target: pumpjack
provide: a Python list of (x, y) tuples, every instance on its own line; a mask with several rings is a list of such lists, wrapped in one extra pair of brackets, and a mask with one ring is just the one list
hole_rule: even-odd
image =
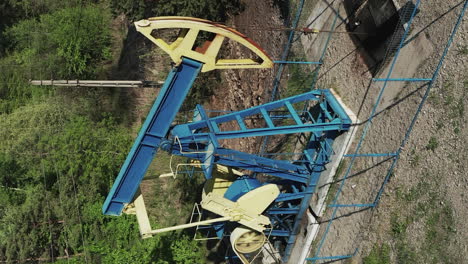
[[(201, 105), (197, 105), (191, 122), (172, 126), (173, 122), (197, 76), (201, 73), (213, 70), (232, 69), (252, 69), (273, 68), (274, 62), (255, 42), (239, 32), (226, 26), (202, 19), (185, 17), (157, 17), (135, 22), (136, 29), (169, 55), (175, 65), (163, 85), (102, 207), (103, 214), (119, 216), (123, 210), (136, 213), (142, 236), (146, 238), (162, 232), (201, 226), (212, 228), (219, 239), (228, 236), (234, 253), (243, 264), (267, 250), (265, 245), (272, 245), (285, 263), (288, 259), (301, 223), (322, 172), (333, 154), (333, 141), (342, 132), (350, 129), (351, 120), (331, 90), (315, 90), (247, 109), (214, 117), (210, 117)], [(137, 194), (139, 186), (158, 150), (165, 150), (171, 154), (189, 158), (194, 166), (202, 170), (205, 181), (200, 203), (202, 211), (210, 212), (211, 217), (186, 224), (153, 230), (150, 225), (142, 196)], [(292, 160), (248, 153), (222, 147), (219, 140), (249, 137), (256, 137), (307, 132), (310, 138), (304, 151)], [(256, 56), (247, 59), (221, 58), (220, 50), (227, 40), (234, 41), (250, 50)], [(170, 44), (157, 34), (164, 29), (180, 30), (177, 38)], [(197, 46), (200, 32), (209, 32), (212, 38)], [(231, 130), (225, 125), (233, 121), (238, 127)], [(248, 120), (253, 117), (260, 120), (255, 127)], [(177, 172), (162, 176), (176, 176)]]

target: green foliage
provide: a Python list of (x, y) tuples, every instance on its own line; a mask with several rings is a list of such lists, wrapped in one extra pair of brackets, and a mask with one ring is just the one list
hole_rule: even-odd
[(214, 94), (214, 88), (218, 87), (221, 83), (221, 77), (219, 71), (210, 71), (212, 72), (205, 73), (203, 78), (197, 78), (194, 83), (193, 87), (190, 90), (187, 98), (190, 98), (190, 100), (185, 100), (185, 101), (182, 107), (182, 111), (190, 111), (194, 109), (197, 104), (202, 104), (208, 101), (209, 97)]
[(435, 150), (438, 146), (439, 144), (436, 137), (432, 136), (429, 141), (427, 145), (426, 144), (426, 149), (428, 150), (435, 151)]
[(420, 162), (421, 158), (421, 156), (413, 149), (411, 152), (411, 157), (409, 161), (410, 165), (414, 168), (418, 166)]
[[(101, 214), (101, 206), (127, 154), (133, 139), (132, 130), (119, 123), (121, 119), (113, 115), (118, 107), (113, 91), (102, 89), (63, 89), (32, 86), (27, 83), (28, 79), (49, 79), (94, 78), (102, 74), (104, 64), (110, 57), (110, 10), (104, 2), (71, 0), (60, 1), (50, 0), (8, 0), (0, 3), (0, 125), (0, 222), (0, 262), (8, 262), (110, 263), (203, 263), (206, 252), (183, 233), (167, 234), (146, 240), (140, 239), (135, 216), (108, 217)], [(144, 10), (155, 14), (184, 13), (215, 20), (226, 19), (226, 9), (235, 12), (240, 6), (238, 1), (199, 2), (187, 1), (122, 1), (121, 4), (145, 4)], [(175, 210), (186, 210), (181, 204), (196, 199), (192, 187), (201, 185), (197, 180), (179, 179), (173, 183), (179, 191), (174, 197)], [(211, 91), (205, 89), (218, 81), (220, 76), (215, 76), (199, 81), (194, 90), (197, 95), (210, 95)], [(183, 217), (178, 217), (176, 221), (184, 221)], [(72, 258), (57, 259), (68, 255)]]
[(12, 188), (17, 188), (19, 184), (19, 180), (24, 173), (24, 169), (20, 167), (16, 160), (9, 156), (4, 153), (0, 153), (0, 185), (1, 187)]
[(212, 21), (225, 22), (229, 14), (236, 14), (242, 10), (241, 0), (221, 0), (217, 1), (211, 0), (201, 0), (197, 1), (187, 0), (163, 0), (159, 1), (131, 0), (111, 0), (111, 6), (112, 12), (116, 15), (123, 13), (132, 20), (139, 20), (145, 18), (157, 16), (187, 16), (207, 19)]
[[(315, 77), (316, 72), (309, 72), (307, 68), (303, 65), (297, 64), (289, 64), (288, 67), (289, 73), (289, 77), (286, 90), (283, 97), (288, 97), (304, 93), (310, 91), (311, 87), (311, 84)], [(298, 59), (299, 61), (306, 59)]]
[[(108, 114), (102, 114), (101, 120), (95, 121), (86, 115), (81, 114), (83, 106), (88, 101), (84, 98), (71, 102), (55, 95), (36, 103), (31, 101), (26, 105), (13, 109), (11, 113), (0, 115), (0, 135), (0, 185), (0, 198), (3, 202), (0, 206), (0, 261), (24, 261), (28, 259), (48, 259), (52, 256), (62, 256), (66, 253), (74, 257), (69, 261), (73, 263), (180, 263), (182, 255), (194, 263), (203, 263), (205, 252), (186, 236), (174, 234), (169, 234), (146, 240), (140, 240), (135, 216), (108, 217), (101, 214), (101, 206), (133, 141), (130, 130), (121, 126), (114, 117)], [(173, 183), (181, 189), (178, 198), (174, 200), (175, 206), (187, 200), (193, 201), (193, 186), (199, 184), (187, 179), (179, 179)]]
[[(54, 89), (32, 86), (27, 83), (29, 79), (76, 79), (93, 78), (100, 73), (102, 63), (111, 57), (110, 46), (111, 41), (109, 28), (110, 14), (99, 6), (93, 5), (82, 7), (69, 7), (45, 14), (41, 14), (41, 4), (28, 0), (16, 5), (20, 8), (25, 8), (37, 10), (37, 17), (31, 16), (25, 16), (29, 19), (21, 21), (2, 31), (0, 38), (9, 43), (8, 55), (0, 59), (0, 113), (9, 113), (14, 109), (27, 103), (32, 99), (41, 101), (43, 97), (54, 93)], [(64, 3), (50, 6), (48, 8), (55, 6), (60, 7)]]
[(464, 45), (460, 47), (459, 47), (458, 51), (458, 55), (468, 55), (468, 45)]
[(197, 242), (186, 236), (181, 236), (178, 240), (174, 241), (174, 242), (171, 246), (172, 253), (174, 262), (182, 264), (203, 263), (204, 261), (204, 257), (205, 253), (197, 244)]
[(110, 58), (110, 36), (108, 25), (110, 18), (106, 12), (96, 6), (91, 5), (86, 7), (79, 7), (62, 9), (49, 14), (41, 15), (38, 20), (34, 19), (24, 20), (10, 28), (5, 33), (12, 43), (14, 56), (17, 63), (22, 64), (27, 64), (31, 67), (37, 68), (41, 66), (43, 76), (51, 76), (56, 79), (61, 78), (93, 78), (97, 73), (97, 65), (102, 61)]
[(363, 258), (363, 264), (389, 264), (391, 263), (390, 254), (390, 249), (389, 245), (384, 243), (385, 244), (379, 245), (381, 246), (375, 245), (373, 248), (369, 254), (369, 255)]
[[(1, 115), (0, 119), (8, 125), (0, 128), (3, 136), (0, 140), (1, 152), (0, 161), (0, 171), (7, 172), (14, 170), (16, 174), (2, 178), (2, 182), (19, 189), (9, 191), (7, 200), (14, 208), (6, 207), (1, 210), (6, 213), (1, 216), (0, 229), (5, 231), (5, 238), (0, 245), (0, 252), (5, 252), (6, 260), (42, 257), (50, 248), (54, 255), (63, 254), (65, 249), (71, 254), (84, 250), (86, 243), (95, 232), (90, 232), (96, 221), (100, 221), (98, 208), (85, 206), (91, 203), (102, 203), (103, 197), (107, 192), (123, 160), (131, 142), (128, 130), (122, 128), (109, 116), (97, 124), (85, 117), (76, 116), (65, 107), (48, 102), (41, 104), (32, 104), (19, 108), (9, 115)], [(88, 216), (84, 208), (96, 209), (95, 214)], [(63, 229), (57, 224), (53, 224), (58, 220), (64, 221)]]
[(400, 238), (405, 237), (406, 230), (408, 225), (407, 221), (402, 221), (404, 220), (399, 219), (397, 215), (393, 215), (391, 221), (391, 227), (392, 235), (396, 238)]

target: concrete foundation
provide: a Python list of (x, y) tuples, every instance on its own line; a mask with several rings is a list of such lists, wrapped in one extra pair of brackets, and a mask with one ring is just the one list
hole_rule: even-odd
[[(336, 138), (333, 144), (333, 148), (335, 152), (331, 157), (332, 162), (326, 165), (326, 171), (323, 172), (319, 180), (316, 196), (310, 201), (310, 206), (319, 218), (322, 216), (326, 208), (326, 204), (325, 204), (327, 195), (337, 169), (344, 155), (351, 145), (355, 136), (357, 128), (353, 125), (350, 130), (342, 134)], [(311, 248), (312, 242), (317, 236), (319, 228), (319, 224), (309, 211), (306, 218), (303, 219), (302, 227), (296, 238), (296, 242), (293, 249), (288, 263), (293, 264), (304, 263), (305, 259), (308, 255)], [(344, 104), (340, 97), (332, 90), (331, 90), (333, 94), (345, 110), (347, 114), (354, 124), (358, 122), (356, 115)]]

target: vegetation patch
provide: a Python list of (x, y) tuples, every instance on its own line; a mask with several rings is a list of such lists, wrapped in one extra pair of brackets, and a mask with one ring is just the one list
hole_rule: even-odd
[(374, 245), (374, 246), (368, 256), (364, 257), (363, 260), (363, 264), (389, 264), (391, 263), (390, 252), (390, 246), (385, 243), (381, 245)]
[(432, 136), (429, 140), (428, 145), (427, 143), (426, 148), (427, 150), (436, 151), (434, 150), (438, 147), (439, 143), (436, 137), (434, 136)]

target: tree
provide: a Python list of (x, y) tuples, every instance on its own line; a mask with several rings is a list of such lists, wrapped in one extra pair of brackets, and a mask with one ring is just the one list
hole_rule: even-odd
[(44, 14), (39, 17), (39, 22), (35, 19), (24, 20), (8, 29), (5, 34), (11, 40), (14, 54), (17, 62), (21, 64), (30, 64), (29, 67), (42, 68), (42, 75), (57, 78), (77, 78), (81, 79), (94, 77), (97, 73), (99, 63), (111, 57), (110, 46), (109, 15), (102, 9), (91, 5), (84, 7), (75, 7), (62, 9), (49, 14)]

